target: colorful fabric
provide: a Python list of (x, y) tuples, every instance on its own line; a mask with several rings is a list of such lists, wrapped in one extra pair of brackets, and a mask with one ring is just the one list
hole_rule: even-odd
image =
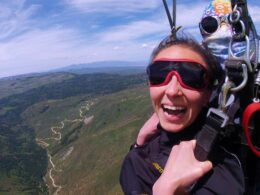
[[(232, 29), (230, 24), (225, 22), (222, 22), (218, 30), (215, 32), (211, 34), (202, 34), (204, 41), (208, 46), (211, 50), (213, 54), (217, 57), (223, 68), (224, 68), (224, 62), (228, 57), (228, 50), (230, 41), (232, 37)], [(202, 18), (202, 19), (208, 16), (221, 17), (226, 16), (230, 13), (232, 12), (231, 0), (213, 0), (206, 8), (203, 13)], [(235, 42), (232, 47), (233, 53), (234, 55), (238, 57), (244, 54), (246, 46), (246, 45), (245, 41), (241, 42)], [(252, 46), (253, 44), (253, 39), (251, 31), (249, 37), (251, 44)], [(254, 56), (254, 48), (250, 48), (250, 56)]]

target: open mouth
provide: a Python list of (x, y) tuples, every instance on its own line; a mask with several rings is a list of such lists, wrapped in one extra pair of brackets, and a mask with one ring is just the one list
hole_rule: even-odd
[(162, 107), (163, 111), (169, 114), (170, 115), (180, 115), (185, 113), (187, 109), (185, 108), (187, 107), (178, 106), (162, 105)]

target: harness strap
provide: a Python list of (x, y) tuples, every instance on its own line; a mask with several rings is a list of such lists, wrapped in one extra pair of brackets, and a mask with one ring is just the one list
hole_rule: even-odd
[(226, 113), (222, 112), (220, 109), (210, 108), (207, 115), (207, 118), (204, 125), (203, 124), (202, 130), (198, 133), (196, 137), (197, 143), (195, 149), (195, 156), (198, 160), (203, 161), (207, 160), (207, 157), (217, 141), (221, 138), (228, 136), (229, 132), (225, 128), (230, 121), (233, 121), (235, 115), (239, 109), (239, 99), (237, 98), (233, 104), (229, 106), (229, 108)]
[(197, 141), (194, 152), (196, 159), (200, 161), (204, 161), (208, 159), (208, 156), (212, 148), (217, 140), (220, 131), (221, 131), (220, 127), (223, 121), (213, 116), (208, 116), (206, 122), (207, 123), (203, 126), (201, 131), (197, 134), (196, 139)]

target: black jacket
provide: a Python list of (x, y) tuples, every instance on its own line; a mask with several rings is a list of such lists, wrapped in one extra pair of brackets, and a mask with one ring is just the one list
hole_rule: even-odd
[[(120, 180), (121, 187), (126, 195), (148, 194), (152, 194), (152, 186), (159, 177), (164, 168), (172, 147), (181, 141), (194, 139), (198, 129), (201, 129), (200, 124), (195, 122), (192, 126), (179, 133), (170, 133), (164, 130), (159, 126), (160, 134), (147, 144), (136, 148), (133, 147), (126, 156), (121, 169)], [(244, 191), (244, 177), (242, 168), (238, 159), (236, 156), (230, 153), (224, 147), (215, 147), (209, 158), (213, 164), (213, 170), (211, 171), (200, 179), (192, 190), (190, 194), (201, 195), (241, 195)]]

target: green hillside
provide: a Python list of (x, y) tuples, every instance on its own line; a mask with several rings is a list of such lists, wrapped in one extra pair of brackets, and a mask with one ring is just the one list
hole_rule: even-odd
[[(62, 186), (60, 194), (122, 194), (118, 181), (120, 168), (124, 156), (127, 152), (131, 144), (135, 139), (138, 130), (149, 116), (151, 109), (147, 86), (140, 86), (135, 88), (92, 99), (85, 96), (81, 96), (70, 98), (55, 102), (42, 102), (27, 109), (23, 114), (24, 119), (36, 130), (36, 135), (42, 139), (52, 137), (51, 126), (60, 126), (60, 122), (66, 119), (74, 119), (79, 118), (79, 110), (81, 106), (90, 102), (94, 102), (89, 110), (84, 112), (84, 117), (94, 117), (88, 125), (83, 122), (65, 122), (64, 128), (60, 131), (62, 134), (62, 138), (60, 142), (46, 139), (44, 140), (51, 145), (48, 148), (52, 156), (53, 161), (59, 171), (54, 172), (56, 183)], [(48, 105), (48, 109), (43, 113), (40, 111)], [(49, 186), (51, 186), (50, 178), (46, 177)], [(52, 189), (53, 192), (57, 189)]]
[(6, 97), (10, 95), (22, 93), (31, 89), (34, 89), (43, 86), (47, 84), (61, 82), (68, 79), (72, 78), (76, 76), (75, 74), (67, 73), (55, 73), (53, 74), (47, 74), (40, 76), (35, 77), (35, 76), (22, 77), (6, 79), (1, 79), (0, 82), (0, 99)]
[[(147, 118), (150, 109), (144, 74), (127, 76), (106, 74), (90, 74), (88, 75), (74, 75), (69, 78), (62, 77), (55, 81), (51, 79), (42, 83), (35, 78), (29, 78), (36, 82), (35, 86), (29, 85), (27, 89), (24, 85), (22, 91), (11, 89), (14, 93), (6, 94), (0, 100), (0, 142), (1, 146), (0, 177), (0, 194), (47, 194), (49, 189), (52, 194), (57, 190), (58, 186), (62, 186), (60, 194), (70, 194), (75, 192), (91, 194), (120, 193), (118, 182), (118, 175), (121, 162), (143, 121)], [(15, 80), (17, 86), (23, 86), (19, 80)], [(61, 131), (61, 140), (56, 140), (59, 136), (58, 131)], [(51, 131), (52, 126), (57, 133)], [(51, 167), (53, 162), (57, 168)], [(51, 184), (53, 178), (56, 185)], [(80, 118), (79, 110), (83, 111)], [(51, 155), (51, 162), (47, 155)], [(51, 169), (51, 178), (49, 177)], [(60, 129), (63, 124), (64, 128)]]

